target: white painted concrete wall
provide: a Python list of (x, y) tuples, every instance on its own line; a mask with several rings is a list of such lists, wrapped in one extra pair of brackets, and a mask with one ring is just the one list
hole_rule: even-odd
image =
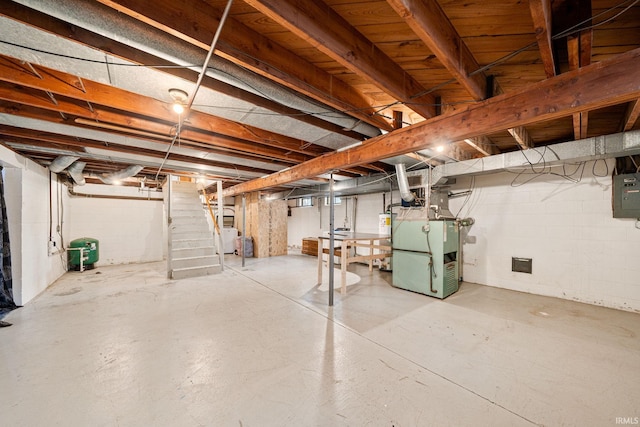
[[(317, 205), (318, 199), (314, 199), (314, 206), (306, 207), (295, 207), (295, 200), (288, 201), (291, 208), (291, 216), (288, 216), (287, 226), (288, 240), (288, 244), (289, 250), (300, 251), (302, 244), (302, 239), (308, 237), (317, 237), (323, 230), (321, 223), (321, 212)], [(328, 209), (327, 212), (327, 217), (326, 221), (328, 221)]]
[[(164, 247), (166, 246), (163, 217), (163, 201), (109, 199), (71, 196), (69, 204), (70, 215), (69, 220), (70, 240), (85, 237), (99, 239), (99, 265), (120, 264), (159, 261), (163, 259)], [(75, 187), (75, 191), (92, 194), (99, 193), (114, 195), (138, 197), (147, 195), (134, 187), (124, 187), (87, 184), (82, 187)], [(153, 196), (160, 197), (162, 193)]]
[[(313, 207), (291, 207), (292, 214), (288, 219), (288, 244), (290, 248), (297, 249), (302, 245), (302, 238), (309, 237), (317, 237), (321, 233), (329, 230), (329, 206), (324, 206), (324, 199), (321, 199), (321, 205), (319, 210), (316, 197)], [(386, 196), (384, 203), (382, 193), (378, 194), (366, 194), (357, 196), (357, 203), (355, 227), (356, 231), (366, 233), (378, 233), (379, 216), (384, 210), (383, 203), (390, 204), (389, 192)], [(353, 228), (353, 208), (354, 198), (347, 198), (339, 205), (335, 205), (334, 222), (336, 228)], [(393, 192), (394, 202), (399, 202), (400, 198), (398, 192)], [(290, 201), (290, 206), (295, 206), (295, 201)]]
[[(640, 311), (640, 230), (635, 227), (635, 219), (613, 219), (612, 214), (612, 177), (613, 160), (608, 160), (606, 167), (603, 161), (586, 163), (584, 170), (577, 171), (573, 176), (577, 183), (556, 175), (541, 175), (526, 183), (533, 175), (518, 176), (509, 172), (475, 177), (475, 190), (465, 205), (465, 198), (450, 199), (451, 212), (462, 217), (472, 216), (476, 222), (471, 228), (462, 230), (464, 256), (462, 274), (465, 281), (530, 293), (551, 296), (631, 311)], [(328, 208), (322, 205), (322, 227), (316, 206), (309, 208), (293, 208), (289, 223), (289, 245), (300, 245), (302, 237), (313, 236), (328, 229)], [(358, 196), (357, 230), (363, 232), (376, 232), (382, 205), (382, 194)], [(511, 271), (511, 257), (533, 258), (533, 274), (517, 273)], [(458, 178), (457, 184), (450, 189), (455, 192), (469, 189), (472, 178)], [(344, 215), (344, 208), (336, 207), (336, 223), (338, 227)], [(568, 165), (563, 173), (571, 174), (577, 166)], [(400, 200), (394, 192), (394, 202)], [(559, 174), (564, 171), (553, 169)]]
[[(477, 222), (465, 233), (463, 275), (466, 281), (628, 310), (640, 311), (640, 229), (634, 228), (635, 219), (613, 219), (612, 214), (612, 159), (607, 169), (602, 161), (595, 163), (587, 162), (580, 182), (575, 183), (559, 176), (543, 175), (516, 187), (534, 175), (524, 175), (517, 178), (512, 172), (476, 177), (474, 193), (460, 213), (461, 217), (470, 216)], [(511, 257), (533, 258), (533, 274), (517, 273), (511, 271)], [(471, 182), (470, 178), (459, 178), (454, 191), (468, 189)], [(462, 206), (464, 198), (450, 200), (451, 211), (455, 214)], [(566, 172), (571, 173), (576, 167), (567, 165)], [(563, 173), (562, 169), (554, 168), (554, 172)], [(580, 178), (580, 171), (572, 177)]]
[[(59, 235), (54, 227), (58, 222), (58, 195), (60, 195), (63, 207), (67, 202), (65, 193), (56, 181), (50, 182), (48, 170), (0, 146), (0, 161), (5, 168), (5, 199), (9, 219), (12, 256), (13, 284), (14, 301), (18, 304), (23, 305), (35, 297), (65, 272), (65, 253), (50, 254), (48, 250), (49, 230), (49, 186), (51, 186), (53, 209), (54, 240), (59, 248), (65, 233), (64, 225)], [(64, 211), (62, 224), (66, 223), (67, 215)]]

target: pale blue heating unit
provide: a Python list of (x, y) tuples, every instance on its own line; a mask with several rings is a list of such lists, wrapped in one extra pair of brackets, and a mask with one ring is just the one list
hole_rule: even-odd
[(458, 223), (453, 220), (428, 220), (422, 209), (416, 209), (414, 213), (408, 209), (393, 218), (392, 229), (393, 264), (393, 286), (439, 298), (445, 298), (458, 290), (459, 266), (459, 230)]

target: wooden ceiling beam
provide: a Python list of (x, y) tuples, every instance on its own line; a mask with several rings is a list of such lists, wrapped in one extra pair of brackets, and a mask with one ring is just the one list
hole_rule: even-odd
[(620, 131), (628, 131), (632, 129), (637, 121), (640, 115), (640, 99), (637, 99), (628, 103), (625, 114), (620, 127)]
[[(253, 161), (258, 161), (267, 162), (284, 168), (299, 162), (293, 161), (283, 161), (276, 158), (261, 157), (247, 153), (215, 148), (209, 144), (196, 142), (184, 137), (181, 141), (181, 147), (189, 148), (201, 151), (204, 150), (211, 154), (227, 156), (235, 158), (241, 158)], [(45, 112), (32, 107), (0, 101), (0, 112), (22, 117), (26, 117), (44, 121), (59, 123), (70, 126), (83, 127), (76, 124), (72, 118), (66, 120), (61, 118), (59, 115)], [(168, 146), (172, 138), (158, 135), (142, 137), (140, 135), (122, 132), (116, 132), (126, 135), (141, 139), (163, 144)], [(131, 150), (136, 150), (133, 146)], [(359, 176), (359, 173), (353, 176)], [(305, 157), (309, 159), (313, 157)], [(104, 125), (109, 125), (105, 122)]]
[(508, 131), (511, 135), (517, 142), (521, 149), (525, 150), (534, 147), (533, 141), (529, 134), (523, 126), (519, 126), (514, 128), (509, 128)]
[[(96, 34), (14, 2), (0, 2), (0, 14), (25, 24), (80, 43), (93, 48), (98, 48), (107, 54), (116, 56), (124, 60), (147, 66), (175, 66), (175, 64), (158, 57)], [(365, 136), (353, 130), (345, 130), (343, 126), (335, 124), (239, 88), (208, 76), (203, 77), (202, 86), (234, 98), (266, 109), (316, 127), (356, 139), (363, 140)], [(176, 76), (195, 83), (198, 78), (197, 73), (187, 68), (157, 68), (158, 71)]]
[[(173, 111), (170, 103), (162, 102), (152, 98), (89, 80), (83, 80), (84, 92), (66, 83), (73, 76), (41, 66), (34, 66), (44, 78), (40, 79), (24, 71), (15, 65), (19, 60), (0, 54), (0, 80), (64, 96), (98, 105), (108, 106), (123, 111), (172, 123), (177, 123), (178, 117)], [(260, 143), (264, 145), (305, 153), (304, 146), (309, 145), (306, 141), (290, 137), (200, 112), (193, 110), (186, 113), (183, 126), (221, 134), (232, 137)]]
[[(4, 83), (0, 83), (0, 111), (8, 114), (84, 128), (89, 127), (116, 133), (167, 145), (173, 138), (172, 126), (122, 115), (115, 113), (94, 108), (94, 112), (97, 116), (97, 120), (70, 117), (65, 119), (56, 114), (52, 114), (26, 103), (22, 104), (3, 100), (12, 96), (5, 96)], [(205, 150), (210, 153), (220, 155), (270, 163), (285, 168), (316, 156), (303, 156), (297, 153), (287, 152), (231, 139), (186, 129), (182, 131), (180, 143), (182, 147), (198, 150)], [(368, 168), (360, 167), (349, 168), (341, 172), (344, 176), (356, 177), (370, 174), (372, 170), (381, 171), (375, 165)], [(73, 113), (68, 113), (66, 108), (69, 103), (62, 101), (59, 104), (60, 109), (51, 109), (52, 112), (64, 111), (68, 114), (78, 113), (78, 109), (69, 108)], [(128, 127), (135, 124), (137, 128)], [(19, 98), (24, 99), (24, 94)], [(109, 122), (105, 121), (107, 117)], [(142, 131), (138, 129), (147, 129)]]
[[(1, 110), (11, 114), (71, 125), (81, 124), (85, 127), (95, 123), (94, 128), (126, 134), (134, 137), (166, 143), (172, 139), (175, 134), (175, 126), (134, 117), (128, 116), (96, 107), (92, 111), (60, 98), (57, 105), (50, 104), (42, 97), (37, 95), (19, 91), (6, 83), (0, 82), (0, 99), (9, 103), (0, 103)], [(208, 134), (190, 129), (181, 130), (181, 140), (200, 149), (206, 149), (216, 153), (241, 157), (257, 161), (274, 160), (290, 164), (308, 160), (316, 154), (305, 155), (298, 153), (263, 146), (259, 144), (240, 141), (227, 137)], [(73, 120), (64, 120), (59, 116), (34, 113), (34, 110), (26, 110), (20, 105), (60, 112), (83, 119), (83, 121)]]
[(407, 23), (413, 31), (427, 46), (436, 56), (439, 60), (456, 79), (472, 96), (476, 100), (486, 99), (486, 79), (485, 74), (477, 71), (480, 67), (469, 49), (436, 0), (386, 0)]
[[(162, 159), (165, 157), (166, 153), (162, 151), (111, 143), (106, 143), (85, 138), (79, 138), (47, 132), (29, 130), (29, 129), (16, 128), (4, 125), (0, 125), (0, 133), (5, 141), (10, 142), (12, 141), (26, 143), (32, 145), (53, 146), (57, 144), (61, 144), (70, 147), (76, 147), (80, 149), (89, 148), (139, 155)], [(227, 163), (213, 160), (178, 154), (170, 153), (167, 160), (179, 161), (191, 163), (196, 163), (208, 166), (249, 172), (262, 173), (274, 173), (271, 170)], [(132, 164), (136, 162), (132, 159)]]
[(464, 139), (464, 142), (485, 156), (489, 156), (500, 153), (500, 151), (496, 145), (486, 136), (482, 136), (474, 137)]
[[(493, 89), (487, 92), (487, 78), (485, 73), (479, 72), (480, 66), (467, 46), (436, 0), (386, 0), (436, 56), (447, 69), (476, 101), (484, 100), (489, 92), (493, 93)], [(484, 136), (465, 139), (467, 144), (483, 155), (490, 155), (498, 152), (496, 147), (488, 137)], [(454, 150), (451, 155), (458, 160), (464, 160), (460, 156), (460, 150)], [(517, 134), (522, 134), (527, 131), (522, 128)]]
[[(229, 16), (222, 31), (215, 53), (272, 80), (376, 127), (390, 131), (391, 127), (389, 123), (376, 113), (369, 100), (345, 82), (309, 62)], [(219, 24), (222, 12), (204, 2), (199, 2), (196, 7), (185, 7), (187, 3), (170, 0), (156, 0), (151, 8), (146, 0), (99, 0), (101, 3), (208, 51), (212, 39)]]
[[(507, 129), (508, 133), (512, 136), (515, 141), (520, 148), (525, 149), (531, 148), (535, 146), (534, 140), (529, 134), (524, 126), (518, 126), (511, 128)], [(504, 92), (498, 82), (494, 80), (493, 83), (493, 93), (496, 95), (503, 94)]]
[[(568, 28), (574, 28), (576, 32), (567, 35), (566, 40), (568, 69), (571, 71), (591, 64), (592, 38), (592, 29), (590, 29), (592, 12), (591, 0), (562, 0), (564, 1), (554, 3), (555, 13), (558, 17), (558, 22), (554, 24), (556, 31), (562, 31)], [(589, 116), (586, 111), (585, 113), (577, 113), (572, 116), (572, 120), (575, 140), (587, 138)]]
[[(567, 42), (569, 69), (574, 70), (587, 65), (591, 64), (592, 34), (592, 30), (583, 30), (578, 35), (568, 37)], [(577, 113), (572, 116), (574, 136), (576, 140), (587, 138), (589, 112)], [(587, 8), (590, 10), (590, 6)]]
[[(72, 81), (68, 74), (39, 66), (34, 66), (43, 78), (36, 77), (16, 65), (20, 61), (0, 54), (0, 83), (2, 81), (56, 94), (91, 103), (95, 112), (100, 104), (140, 116), (153, 118), (170, 123), (176, 123), (178, 118), (171, 108), (171, 104), (99, 83), (87, 80), (83, 80), (83, 93), (67, 87), (66, 81)], [(305, 141), (217, 117), (192, 110), (187, 115), (183, 125), (184, 130), (190, 129), (240, 140), (251, 141), (265, 146), (307, 155), (315, 155), (328, 152), (326, 148), (318, 146), (312, 147)], [(358, 168), (353, 172), (359, 175), (366, 175), (374, 171), (381, 171), (382, 165), (371, 164)]]
[[(0, 2), (0, 14), (33, 27), (77, 42), (93, 48), (98, 48), (109, 55), (113, 55), (125, 60), (144, 65), (174, 66), (175, 64), (155, 56), (73, 25), (14, 2)], [(352, 130), (345, 130), (343, 126), (335, 124), (263, 97), (205, 75), (202, 82), (202, 86), (243, 101), (247, 102), (274, 112), (334, 133), (338, 133), (359, 140), (365, 139), (364, 135)], [(198, 76), (196, 72), (185, 68), (157, 68), (159, 71), (176, 76), (195, 83)], [(387, 122), (379, 123), (375, 121), (376, 126)], [(357, 108), (351, 105), (350, 109)], [(174, 1), (174, 5), (180, 5)]]
[(557, 119), (572, 114), (619, 104), (640, 98), (640, 80), (635, 76), (640, 64), (640, 48), (619, 55), (613, 58), (533, 84), (524, 89), (500, 95), (466, 107), (367, 141), (360, 146), (343, 151), (321, 156), (286, 170), (225, 189), (224, 195), (229, 196), (258, 190), (299, 180), (321, 174), (334, 169), (391, 157), (427, 148), (442, 140), (458, 141), (473, 137), (478, 134), (489, 134), (510, 128)]
[(320, 0), (302, 2), (291, 0), (244, 0), (250, 5), (310, 44), (348, 69), (365, 79), (419, 114), (426, 118), (435, 116), (435, 98), (420, 83), (330, 7)]
[(529, 0), (530, 11), (534, 26), (538, 47), (544, 67), (545, 73), (547, 78), (553, 77), (557, 74), (557, 70), (552, 39), (552, 17), (551, 0)]

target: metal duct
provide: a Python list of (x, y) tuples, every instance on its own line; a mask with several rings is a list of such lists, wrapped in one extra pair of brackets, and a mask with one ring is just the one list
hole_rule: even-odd
[(404, 201), (408, 202), (412, 202), (414, 199), (414, 194), (410, 191), (406, 171), (404, 163), (400, 163), (395, 165), (396, 170), (396, 174), (401, 197)]
[(509, 170), (514, 171), (520, 171), (536, 166), (550, 166), (572, 162), (579, 162), (640, 154), (640, 130), (625, 132), (577, 140), (524, 150), (519, 150), (481, 158), (440, 165), (433, 169), (433, 185), (445, 185), (450, 178), (501, 172)]
[(54, 173), (59, 173), (66, 169), (73, 163), (80, 159), (76, 156), (59, 156), (53, 160), (49, 166), (49, 170)]
[(86, 184), (85, 177), (84, 179), (83, 172), (84, 168), (86, 165), (86, 163), (81, 161), (77, 161), (67, 168), (67, 171), (73, 180), (76, 184), (81, 186)]
[(122, 170), (109, 174), (105, 174), (97, 176), (103, 183), (108, 184), (114, 184), (118, 181), (135, 176), (137, 174), (143, 169), (143, 166), (137, 165), (132, 165)]
[[(519, 171), (530, 168), (532, 162), (534, 166), (565, 164), (573, 162), (591, 161), (640, 154), (640, 130), (626, 132), (549, 145), (526, 150), (521, 150), (464, 161), (448, 163), (434, 167), (431, 172), (424, 170), (411, 171), (407, 173), (407, 177), (412, 177), (418, 174), (423, 174), (422, 185), (432, 187), (427, 182), (437, 185), (452, 184), (451, 179), (463, 176), (470, 176), (502, 172), (506, 170)], [(364, 177), (360, 177), (343, 180), (335, 184), (335, 194), (345, 196), (372, 193), (383, 193), (389, 191), (389, 184), (384, 173)], [(293, 199), (303, 197), (312, 197), (324, 195), (329, 191), (327, 183), (311, 187), (299, 188), (281, 193), (281, 198)], [(428, 182), (423, 178), (430, 172)], [(391, 186), (396, 189), (395, 183)]]

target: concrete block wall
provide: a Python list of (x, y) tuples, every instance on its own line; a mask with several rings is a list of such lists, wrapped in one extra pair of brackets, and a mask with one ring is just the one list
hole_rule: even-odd
[(287, 219), (287, 232), (288, 240), (287, 244), (290, 250), (300, 250), (303, 238), (312, 237), (317, 237), (322, 231), (320, 222), (321, 214), (317, 204), (317, 197), (314, 200), (314, 206), (304, 207), (295, 207), (295, 200), (290, 200), (288, 203), (291, 208), (291, 215)]
[[(17, 304), (22, 305), (30, 301), (46, 288), (65, 272), (66, 260), (64, 252), (49, 254), (48, 246), (49, 226), (49, 196), (51, 188), (53, 210), (54, 238), (58, 248), (67, 237), (66, 228), (61, 229), (62, 236), (56, 232), (55, 227), (59, 222), (57, 205), (61, 202), (63, 207), (67, 205), (66, 189), (56, 182), (55, 176), (50, 182), (48, 170), (27, 159), (17, 155), (4, 147), (0, 147), (0, 162), (5, 169), (5, 200), (7, 207), (12, 257), (13, 293)], [(68, 211), (61, 212), (63, 225), (68, 223)]]
[[(465, 281), (530, 293), (556, 297), (631, 311), (640, 311), (640, 230), (635, 227), (636, 219), (616, 219), (612, 217), (612, 182), (613, 160), (602, 161), (588, 162), (579, 171), (576, 164), (552, 170), (556, 175), (520, 175), (508, 172), (475, 177), (475, 188), (470, 198), (455, 198), (450, 200), (451, 212), (462, 217), (472, 216), (476, 222), (472, 227), (462, 230), (463, 244), (463, 257), (462, 274)], [(328, 229), (328, 206), (293, 208), (288, 226), (289, 246), (300, 245), (302, 237), (313, 237)], [(378, 214), (382, 212), (382, 194), (359, 195), (356, 223), (358, 232), (377, 232)], [(533, 258), (533, 274), (511, 272), (511, 257)], [(458, 178), (451, 191), (455, 192), (470, 189), (472, 178)], [(337, 206), (335, 211), (337, 227), (345, 214), (343, 206)], [(559, 176), (564, 173), (571, 175), (575, 182)], [(394, 192), (393, 201), (399, 201), (399, 196)], [(388, 192), (385, 203), (389, 203)]]
[[(463, 276), (466, 281), (531, 293), (551, 296), (632, 311), (640, 311), (640, 230), (635, 227), (635, 219), (616, 219), (612, 217), (612, 181), (613, 159), (606, 164), (602, 161), (585, 163), (584, 169), (571, 176), (575, 179), (582, 178), (577, 183), (556, 175), (541, 175), (529, 182), (524, 181), (535, 176), (504, 173), (476, 177), (473, 194), (464, 206), (465, 198), (450, 200), (451, 211), (455, 214), (461, 208), (460, 217), (474, 217), (476, 223), (467, 230), (463, 230)], [(532, 274), (511, 272), (511, 257), (533, 258)], [(452, 191), (466, 190), (471, 186), (471, 178), (459, 178)], [(567, 166), (564, 172), (571, 173), (577, 166)], [(563, 170), (554, 168), (554, 172), (562, 174)]]
[[(314, 198), (314, 206), (308, 207), (291, 207), (292, 216), (288, 218), (288, 247), (297, 248), (301, 246), (302, 239), (306, 237), (316, 237), (320, 234), (329, 230), (329, 206), (324, 206), (324, 198), (320, 198), (320, 208), (318, 208), (318, 198)], [(383, 200), (383, 194), (379, 194), (365, 194), (357, 196), (357, 205), (355, 223), (356, 231), (364, 233), (378, 233), (379, 214), (383, 213), (385, 208), (384, 204), (390, 204), (389, 192)], [(353, 228), (353, 214), (352, 205), (355, 199), (351, 198), (334, 207), (335, 228), (345, 227)], [(395, 202), (401, 201), (398, 193), (394, 192), (393, 197)], [(295, 206), (295, 200), (289, 201), (289, 206)]]
[[(99, 265), (135, 263), (161, 261), (166, 251), (166, 234), (164, 230), (164, 213), (163, 200), (129, 200), (83, 197), (71, 197), (69, 201), (69, 228), (70, 241), (84, 236), (99, 239)], [(75, 190), (87, 193), (100, 193), (138, 197), (145, 196), (134, 187), (123, 187), (88, 184)], [(156, 197), (162, 197), (160, 192)]]

